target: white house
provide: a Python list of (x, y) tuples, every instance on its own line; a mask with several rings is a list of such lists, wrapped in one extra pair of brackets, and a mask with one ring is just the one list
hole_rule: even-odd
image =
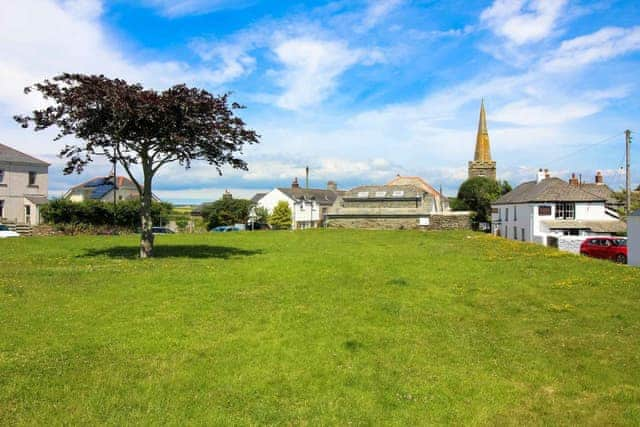
[(630, 215), (627, 219), (628, 225), (628, 238), (627, 242), (628, 248), (628, 265), (640, 266), (640, 210), (637, 210)]
[(331, 207), (340, 193), (335, 183), (330, 180), (326, 189), (309, 189), (301, 188), (295, 178), (290, 188), (276, 188), (260, 197), (257, 194), (253, 199), (258, 206), (265, 208), (270, 214), (279, 202), (283, 201), (287, 202), (292, 213), (292, 229), (296, 229), (317, 228), (323, 224), (329, 207)]
[(11, 222), (19, 224), (36, 225), (40, 223), (40, 207), (47, 203), (48, 191), (48, 171), (49, 163), (40, 160), (0, 143), (0, 222)]
[(578, 236), (609, 235), (626, 231), (626, 224), (619, 219), (618, 213), (607, 207), (605, 197), (585, 190), (576, 183), (569, 183), (558, 178), (550, 177), (547, 172), (540, 170), (535, 181), (525, 182), (503, 196), (492, 204), (492, 233), (509, 239), (533, 242), (550, 246), (557, 246), (562, 236)]
[[(91, 200), (110, 202), (114, 202), (114, 197), (116, 202), (139, 199), (139, 193), (136, 186), (129, 178), (122, 176), (117, 176), (116, 181), (111, 174), (110, 176), (95, 177), (87, 181), (72, 187), (64, 194), (63, 198), (76, 202)], [(160, 200), (153, 194), (154, 201)]]

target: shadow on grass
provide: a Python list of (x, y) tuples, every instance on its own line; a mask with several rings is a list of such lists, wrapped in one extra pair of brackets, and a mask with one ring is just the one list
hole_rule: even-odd
[[(250, 256), (261, 254), (263, 250), (248, 250), (231, 247), (203, 245), (159, 245), (154, 247), (154, 258), (211, 258), (228, 259), (233, 257)], [(106, 256), (114, 258), (126, 258), (133, 259), (138, 258), (139, 250), (139, 246), (116, 246), (102, 249), (89, 249), (80, 257), (87, 257)]]

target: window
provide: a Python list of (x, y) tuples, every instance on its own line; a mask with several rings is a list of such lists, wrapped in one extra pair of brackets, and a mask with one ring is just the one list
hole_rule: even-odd
[(393, 191), (392, 196), (395, 197), (403, 197), (404, 195), (404, 191)]
[(37, 173), (35, 172), (29, 172), (29, 186), (34, 186), (36, 185), (36, 181)]
[(541, 216), (550, 216), (552, 212), (551, 206), (539, 206), (538, 209), (538, 215)]
[(514, 221), (517, 221), (517, 206), (514, 206), (514, 210), (513, 208), (514, 214)]
[(505, 217), (505, 221), (509, 221), (509, 208), (506, 208)]
[(515, 225), (513, 228), (513, 239), (516, 240), (517, 240), (517, 228)]
[(525, 239), (525, 229), (523, 228), (521, 228), (521, 239), (524, 243)]
[(0, 170), (0, 183), (2, 183), (4, 179), (4, 172), (5, 174), (4, 170)]
[(0, 200), (0, 218), (4, 218), (4, 200)]
[(369, 194), (368, 192), (358, 192), (357, 197), (360, 198), (367, 198)]
[(557, 219), (575, 219), (575, 203), (563, 202), (556, 204), (556, 208), (555, 217)]
[(382, 198), (386, 196), (386, 192), (384, 191), (377, 191), (375, 194), (376, 197), (378, 198)]

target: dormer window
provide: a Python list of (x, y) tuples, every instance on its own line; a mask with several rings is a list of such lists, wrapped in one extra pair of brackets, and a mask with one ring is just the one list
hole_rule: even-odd
[(28, 180), (29, 178), (29, 186), (35, 186), (36, 184), (37, 173), (31, 171), (30, 170)]

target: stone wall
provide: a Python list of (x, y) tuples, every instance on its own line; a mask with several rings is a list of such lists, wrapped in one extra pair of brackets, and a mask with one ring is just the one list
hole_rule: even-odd
[(419, 217), (412, 216), (394, 217), (357, 216), (329, 217), (326, 227), (333, 228), (368, 229), (391, 230), (411, 229), (432, 230), (462, 230), (471, 229), (471, 223), (470, 214), (432, 214), (428, 215), (420, 216), (422, 218), (429, 217), (429, 225), (425, 226), (420, 225)]

